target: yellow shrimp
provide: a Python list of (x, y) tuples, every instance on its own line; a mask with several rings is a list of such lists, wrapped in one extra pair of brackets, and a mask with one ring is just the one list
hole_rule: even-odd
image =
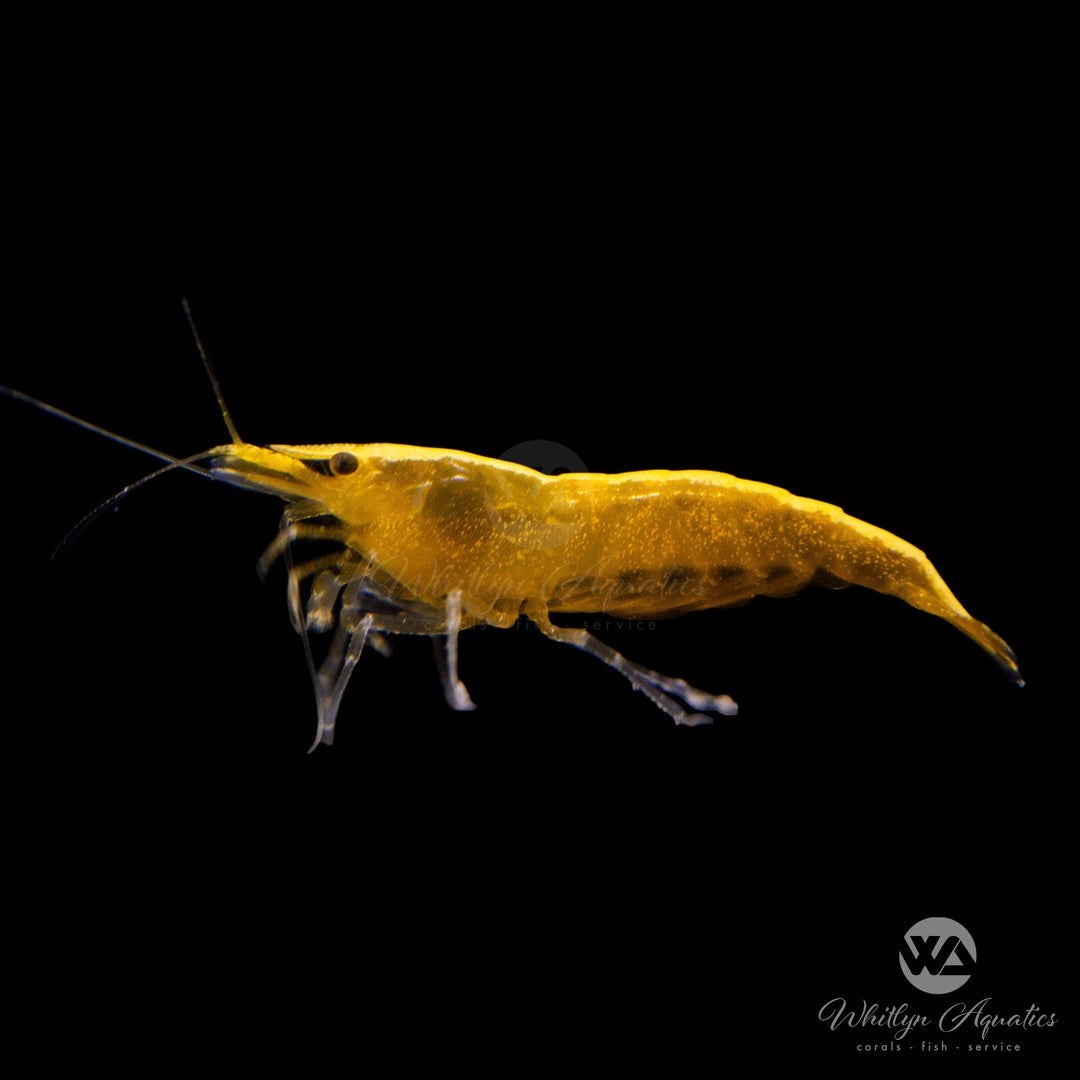
[[(1003, 639), (967, 613), (923, 553), (895, 535), (847, 515), (837, 506), (792, 495), (783, 489), (717, 472), (652, 470), (619, 474), (566, 473), (552, 477), (522, 465), (460, 451), (393, 444), (253, 445), (241, 440), (217, 391), (232, 441), (182, 461), (122, 438), (3, 386), (5, 393), (179, 466), (286, 500), (280, 531), (260, 562), (263, 571), (284, 553), (288, 558), (288, 605), (294, 628), (303, 635), (315, 688), (318, 723), (313, 747), (331, 743), (343, 693), (366, 643), (385, 652), (388, 633), (445, 637), (439, 664), (446, 700), (456, 710), (475, 707), (456, 670), (459, 632), (479, 624), (508, 629), (524, 615), (548, 637), (586, 651), (617, 670), (678, 724), (700, 724), (738, 711), (730, 697), (706, 692), (633, 663), (583, 629), (558, 626), (551, 614), (600, 612), (619, 617), (668, 617), (695, 610), (738, 605), (757, 595), (790, 596), (809, 584), (838, 588), (854, 584), (895, 596), (956, 626), (986, 650), (1018, 685), (1022, 685), (1015, 656)], [(293, 566), (292, 544), (310, 540), (327, 542), (329, 551)], [(307, 633), (333, 631), (326, 659), (315, 668)]]

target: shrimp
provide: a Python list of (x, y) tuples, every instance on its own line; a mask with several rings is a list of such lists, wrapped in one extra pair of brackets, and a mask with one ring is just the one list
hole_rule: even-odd
[[(737, 606), (757, 596), (787, 597), (810, 585), (838, 588), (855, 585), (898, 598), (953, 625), (983, 648), (1017, 685), (1023, 685), (1015, 655), (1002, 638), (966, 612), (922, 551), (891, 533), (850, 516), (837, 506), (794, 495), (781, 488), (718, 472), (649, 470), (616, 474), (573, 472), (551, 476), (517, 463), (456, 450), (387, 443), (260, 446), (243, 441), (235, 428), (196, 333), (231, 441), (182, 460), (110, 432), (6, 387), (3, 393), (165, 461), (164, 471), (182, 469), (285, 500), (280, 528), (257, 565), (264, 576), (280, 558), (286, 563), (289, 620), (302, 639), (315, 694), (317, 723), (312, 749), (332, 744), (344, 693), (366, 647), (388, 654), (392, 634), (432, 637), (446, 704), (461, 712), (475, 707), (458, 671), (460, 633), (479, 626), (508, 629), (524, 618), (553, 641), (571, 645), (614, 669), (677, 724), (693, 726), (738, 713), (734, 701), (632, 662), (584, 628), (559, 625), (552, 617), (598, 613), (620, 618), (667, 618), (694, 611)], [(326, 655), (316, 664), (309, 636), (327, 635)], [(297, 562), (301, 546), (311, 554)]]

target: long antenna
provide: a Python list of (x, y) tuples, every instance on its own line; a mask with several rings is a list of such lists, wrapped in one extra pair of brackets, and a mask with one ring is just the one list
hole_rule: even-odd
[(82, 533), (105, 511), (142, 485), (166, 472), (178, 468), (201, 475), (216, 481), (222, 479), (210, 471), (193, 463), (228, 448), (219, 446), (181, 460), (173, 456), (98, 426), (12, 388), (0, 385), (0, 393), (21, 401), (51, 415), (115, 442), (164, 461), (168, 464), (126, 486), (79, 521), (67, 534), (54, 551), (51, 558), (55, 560), (62, 556)]
[(225, 403), (219, 383), (201, 339), (194, 321), (187, 298), (183, 297), (181, 301), (187, 320), (203, 363), (212, 385), (223, 418), (233, 443), (238, 445), (243, 442), (238, 433)]
[(42, 411), (113, 441), (169, 463), (171, 467), (178, 467), (207, 476), (207, 470), (199, 468), (190, 463), (199, 457), (182, 460), (171, 455), (120, 435), (82, 419), (12, 388), (0, 386), (0, 392), (17, 400), (22, 401)]
[(68, 532), (53, 551), (49, 561), (58, 561), (82, 534), (105, 512), (144, 484), (176, 468), (183, 468), (189, 471), (196, 471), (212, 480), (219, 480), (211, 471), (194, 466), (193, 462), (207, 456), (207, 451), (184, 460), (165, 465), (151, 473), (128, 485), (86, 515), (73, 527)]

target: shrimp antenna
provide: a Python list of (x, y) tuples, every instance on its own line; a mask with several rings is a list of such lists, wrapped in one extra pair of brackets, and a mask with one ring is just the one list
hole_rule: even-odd
[(66, 535), (50, 557), (55, 560), (61, 557), (84, 531), (108, 509), (150, 480), (174, 469), (181, 469), (201, 475), (215, 481), (221, 480), (213, 472), (193, 463), (211, 456), (221, 448), (215, 448), (181, 459), (115, 433), (9, 387), (0, 386), (0, 392), (58, 418), (110, 440), (166, 462), (164, 466), (128, 485), (81, 519)]
[(234, 444), (239, 444), (243, 441), (240, 437), (225, 403), (221, 388), (208, 355), (202, 342), (192, 315), (187, 298), (183, 296), (181, 303), (196, 345), (209, 378), (227, 429)]
[(190, 464), (194, 461), (206, 456), (208, 452), (183, 460), (96, 425), (12, 388), (0, 385), (0, 392), (74, 425), (104, 437), (112, 441), (169, 463), (171, 467), (180, 468), (216, 479), (206, 470)]
[(186, 459), (173, 462), (164, 466), (128, 485), (86, 515), (73, 527), (68, 532), (53, 551), (49, 561), (58, 561), (90, 525), (109, 509), (113, 507), (132, 492), (148, 482), (174, 469), (179, 468), (197, 472), (212, 480), (219, 480), (210, 471), (194, 466), (193, 463), (207, 456), (207, 451)]

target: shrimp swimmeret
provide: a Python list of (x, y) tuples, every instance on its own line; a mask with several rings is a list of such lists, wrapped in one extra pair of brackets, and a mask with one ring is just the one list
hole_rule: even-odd
[[(289, 616), (306, 649), (317, 701), (317, 744), (331, 744), (344, 691), (366, 644), (385, 652), (389, 634), (425, 635), (446, 640), (436, 652), (446, 700), (457, 711), (475, 707), (457, 672), (459, 632), (480, 625), (509, 629), (524, 615), (550, 639), (573, 645), (616, 669), (678, 724), (697, 724), (737, 712), (735, 702), (634, 664), (585, 630), (553, 624), (552, 614), (603, 612), (617, 617), (652, 618), (741, 604), (755, 596), (790, 596), (810, 584), (836, 588), (857, 584), (895, 597), (950, 622), (986, 650), (1015, 682), (1022, 685), (1015, 656), (1003, 639), (967, 613), (923, 553), (899, 537), (847, 515), (836, 506), (792, 495), (783, 489), (717, 472), (652, 470), (617, 474), (569, 473), (551, 476), (512, 462), (454, 450), (392, 444), (253, 445), (240, 440), (207, 364), (232, 441), (182, 460), (133, 442), (8, 388), (3, 393), (168, 462), (161, 471), (179, 467), (286, 500), (279, 533), (260, 560), (262, 570), (286, 556)], [(326, 658), (316, 667), (309, 647), (308, 632), (332, 633)], [(323, 541), (322, 554), (294, 564), (292, 545), (307, 540)]]

